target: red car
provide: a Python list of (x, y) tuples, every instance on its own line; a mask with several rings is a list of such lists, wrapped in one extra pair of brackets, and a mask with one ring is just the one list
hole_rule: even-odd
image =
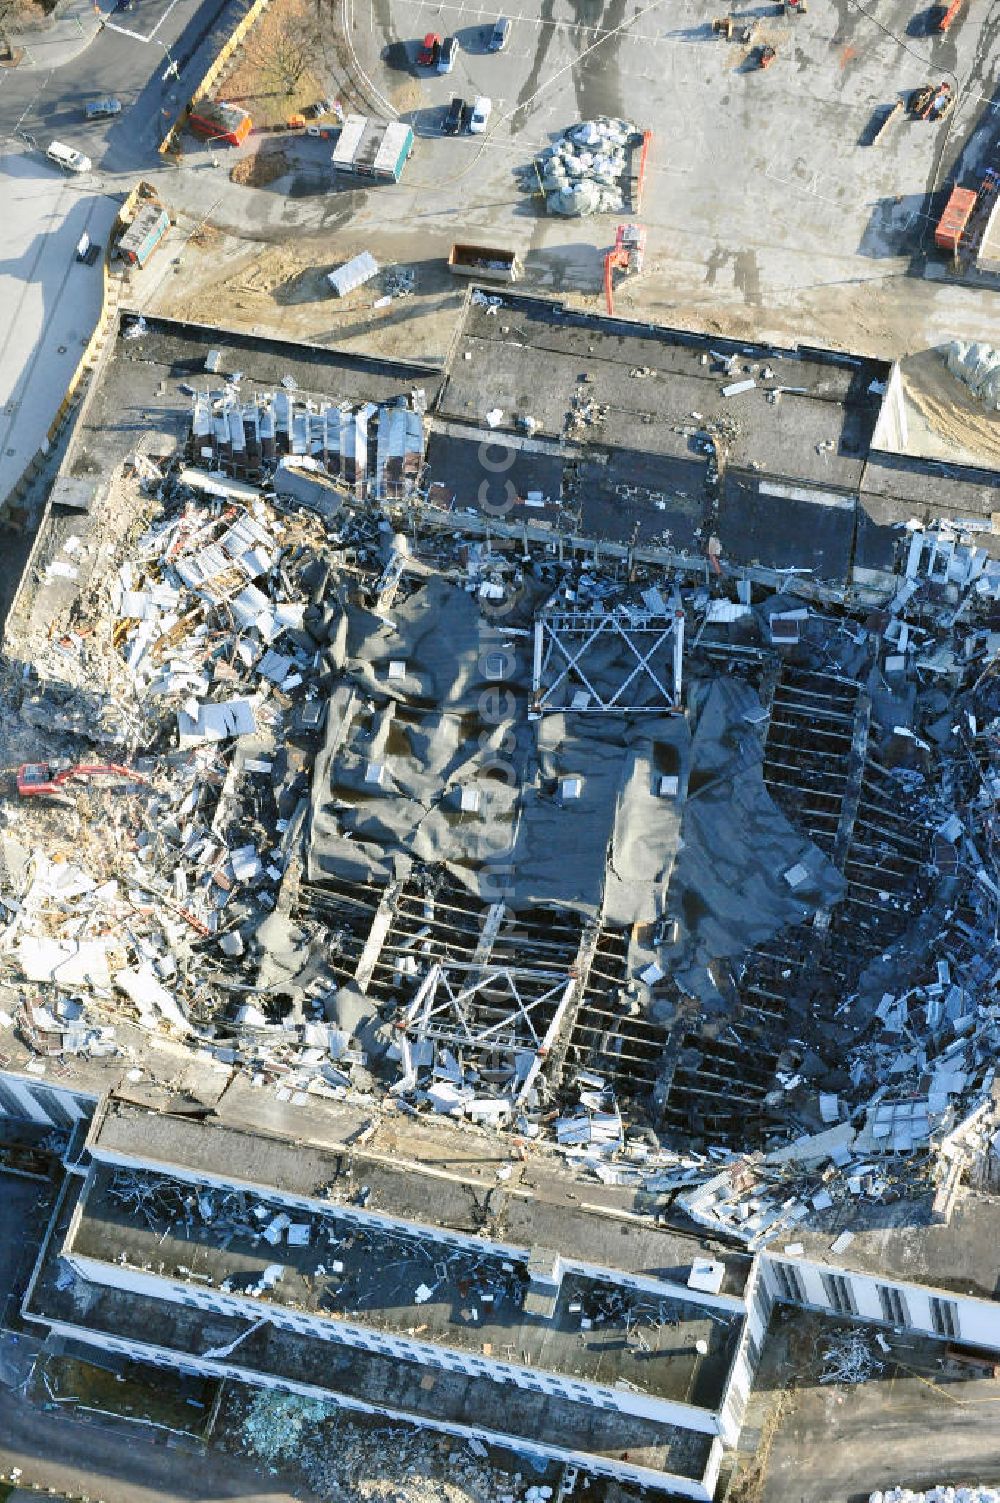
[(440, 53), (442, 42), (441, 34), (434, 33), (428, 33), (425, 37), (417, 59), (418, 65), (424, 67), (436, 67)]

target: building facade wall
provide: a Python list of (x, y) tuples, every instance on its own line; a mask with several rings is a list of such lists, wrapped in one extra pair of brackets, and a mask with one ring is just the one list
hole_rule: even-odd
[(134, 1293), (253, 1321), (265, 1316), (277, 1327), (296, 1333), (476, 1377), (509, 1382), (565, 1399), (675, 1425), (704, 1434), (720, 1434), (722, 1420), (716, 1412), (627, 1390), (608, 1387), (533, 1368), (498, 1362), (482, 1354), (459, 1352), (444, 1346), (310, 1314), (257, 1299), (226, 1293), (214, 1288), (167, 1278), (118, 1263), (109, 1264), (70, 1252), (66, 1259), (83, 1280), (129, 1291)]
[(250, 1373), (232, 1363), (195, 1357), (126, 1338), (100, 1336), (98, 1340), (90, 1331), (57, 1320), (50, 1325), (54, 1333), (94, 1345), (103, 1353), (112, 1352), (171, 1369), (211, 1377), (232, 1379), (325, 1402), (336, 1407), (379, 1416), (466, 1439), (477, 1439), (489, 1445), (502, 1446), (547, 1461), (555, 1460), (581, 1468), (588, 1473), (675, 1494), (704, 1503), (710, 1503), (721, 1463), (722, 1445), (717, 1439), (713, 1442), (702, 1478), (682, 1477), (672, 1473), (658, 1472), (621, 1460), (590, 1455), (558, 1446), (552, 1442), (516, 1441), (494, 1430), (441, 1421), (417, 1420), (404, 1412), (375, 1406), (348, 1396), (336, 1396), (307, 1384), (256, 1372)]
[(33, 1076), (0, 1070), (0, 1116), (33, 1123), (39, 1126), (67, 1131), (93, 1115), (97, 1102), (97, 1097), (84, 1092), (70, 1090)]
[(720, 1433), (727, 1446), (736, 1446), (755, 1378), (774, 1301), (759, 1260), (754, 1265), (747, 1286), (748, 1317), (733, 1359), (724, 1390), (724, 1397), (720, 1417)]
[(1000, 1304), (984, 1299), (868, 1274), (837, 1266), (815, 1263), (803, 1258), (785, 1258), (767, 1253), (763, 1259), (765, 1279), (773, 1299), (882, 1324), (1000, 1351)]

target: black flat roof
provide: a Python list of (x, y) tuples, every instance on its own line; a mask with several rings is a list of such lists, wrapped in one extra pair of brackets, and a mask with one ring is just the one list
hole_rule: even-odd
[[(514, 426), (515, 416), (530, 415), (546, 437), (568, 437), (576, 446), (627, 450), (685, 460), (692, 456), (692, 433), (712, 422), (725, 426), (729, 466), (846, 491), (857, 490), (882, 399), (871, 383), (886, 379), (888, 364), (812, 350), (781, 350), (663, 327), (635, 325), (574, 313), (551, 301), (491, 292), (501, 300), (498, 308), (471, 297), (437, 408), (443, 417), (478, 426), (487, 439), (486, 412), (499, 407), (503, 415), (498, 431)], [(596, 420), (573, 424), (567, 416), (580, 400), (604, 409)], [(722, 389), (751, 379), (755, 386), (726, 398)], [(720, 357), (733, 358), (733, 369), (726, 373)]]
[[(496, 1169), (511, 1162), (509, 1146), (486, 1135), (471, 1134), (436, 1120), (426, 1125), (388, 1111), (376, 1120), (332, 1103), (311, 1103), (305, 1115), (234, 1082), (219, 1107), (231, 1114), (230, 1122), (153, 1112), (114, 1098), (95, 1119), (90, 1141), (95, 1156), (120, 1156), (146, 1162), (165, 1171), (207, 1176), (345, 1204), (366, 1186), (365, 1209), (421, 1224), (492, 1239), (512, 1248), (553, 1247), (571, 1261), (685, 1285), (694, 1259), (708, 1253), (726, 1263), (723, 1295), (741, 1297), (750, 1270), (750, 1258), (670, 1229), (636, 1213), (635, 1191), (581, 1182), (542, 1154), (498, 1185)], [(489, 1188), (492, 1211), (484, 1227), (483, 1200)], [(350, 1146), (359, 1130), (366, 1133), (364, 1148)]]

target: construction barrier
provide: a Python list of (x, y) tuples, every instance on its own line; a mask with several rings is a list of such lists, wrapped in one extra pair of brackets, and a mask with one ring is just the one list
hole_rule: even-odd
[(645, 130), (643, 136), (637, 185), (635, 197), (635, 211), (638, 215), (641, 210), (642, 200), (647, 170), (649, 153), (654, 133), (650, 130)]
[(253, 0), (252, 4), (235, 28), (192, 93), (187, 103), (165, 136), (158, 150), (162, 156), (175, 151), (191, 111), (198, 100), (209, 96), (228, 63), (249, 32), (269, 6), (272, 0)]

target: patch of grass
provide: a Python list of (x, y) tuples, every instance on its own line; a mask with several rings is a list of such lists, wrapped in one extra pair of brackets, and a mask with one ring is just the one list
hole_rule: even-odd
[(78, 1405), (195, 1434), (201, 1434), (209, 1415), (217, 1387), (214, 1381), (174, 1374), (138, 1363), (129, 1363), (119, 1375), (107, 1369), (67, 1356), (52, 1356), (35, 1374), (32, 1396), (36, 1402), (60, 1401), (60, 1407), (70, 1410)]

